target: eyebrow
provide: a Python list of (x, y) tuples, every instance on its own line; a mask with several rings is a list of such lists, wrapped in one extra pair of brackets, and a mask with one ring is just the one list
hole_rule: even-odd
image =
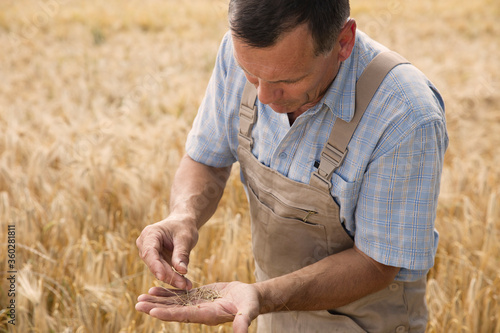
[[(274, 84), (279, 83), (294, 83), (298, 82), (308, 76), (308, 74), (306, 74), (298, 78), (292, 79), (281, 80), (273, 81), (266, 81), (266, 82)], [(251, 76), (255, 76), (247, 71), (239, 62), (235, 59), (238, 66), (246, 73)]]

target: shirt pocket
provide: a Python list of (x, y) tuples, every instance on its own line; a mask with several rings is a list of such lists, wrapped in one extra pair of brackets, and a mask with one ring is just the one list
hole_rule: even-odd
[(356, 229), (355, 224), (355, 219), (354, 217), (357, 206), (360, 191), (362, 182), (362, 179), (351, 181), (346, 180), (341, 176), (335, 173), (332, 176), (332, 184), (331, 195), (339, 207), (339, 216), (341, 224), (349, 235), (353, 238)]

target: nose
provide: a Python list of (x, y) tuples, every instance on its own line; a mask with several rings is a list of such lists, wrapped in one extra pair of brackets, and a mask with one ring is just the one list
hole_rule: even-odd
[(266, 104), (270, 104), (272, 103), (280, 100), (283, 94), (283, 90), (275, 85), (276, 84), (266, 82), (262, 80), (258, 80), (256, 85), (258, 97), (261, 103)]

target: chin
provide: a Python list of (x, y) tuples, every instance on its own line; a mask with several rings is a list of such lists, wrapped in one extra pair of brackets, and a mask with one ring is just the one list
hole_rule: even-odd
[(275, 112), (283, 114), (284, 113), (290, 113), (294, 111), (293, 109), (285, 105), (275, 104), (271, 103), (271, 104), (267, 105), (272, 108)]

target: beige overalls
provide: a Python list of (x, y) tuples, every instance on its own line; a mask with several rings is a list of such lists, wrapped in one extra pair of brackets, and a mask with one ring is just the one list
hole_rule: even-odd
[[(255, 261), (257, 282), (290, 273), (329, 256), (354, 246), (353, 240), (345, 231), (340, 221), (338, 206), (330, 194), (332, 173), (341, 164), (347, 151), (347, 146), (369, 102), (387, 73), (394, 67), (407, 61), (394, 52), (384, 52), (377, 56), (367, 67), (356, 84), (356, 106), (354, 118), (350, 123), (337, 119), (322, 153), (319, 168), (311, 176), (310, 185), (296, 182), (261, 164), (252, 154), (252, 127), (257, 122), (256, 89), (250, 84), (245, 85), (240, 108), (240, 125), (238, 155), (249, 198), (252, 226), (252, 245)], [(258, 333), (297, 332), (424, 332), (427, 320), (427, 310), (425, 302), (425, 278), (416, 282), (393, 282), (386, 288), (340, 308), (327, 311), (281, 312), (258, 316)]]

